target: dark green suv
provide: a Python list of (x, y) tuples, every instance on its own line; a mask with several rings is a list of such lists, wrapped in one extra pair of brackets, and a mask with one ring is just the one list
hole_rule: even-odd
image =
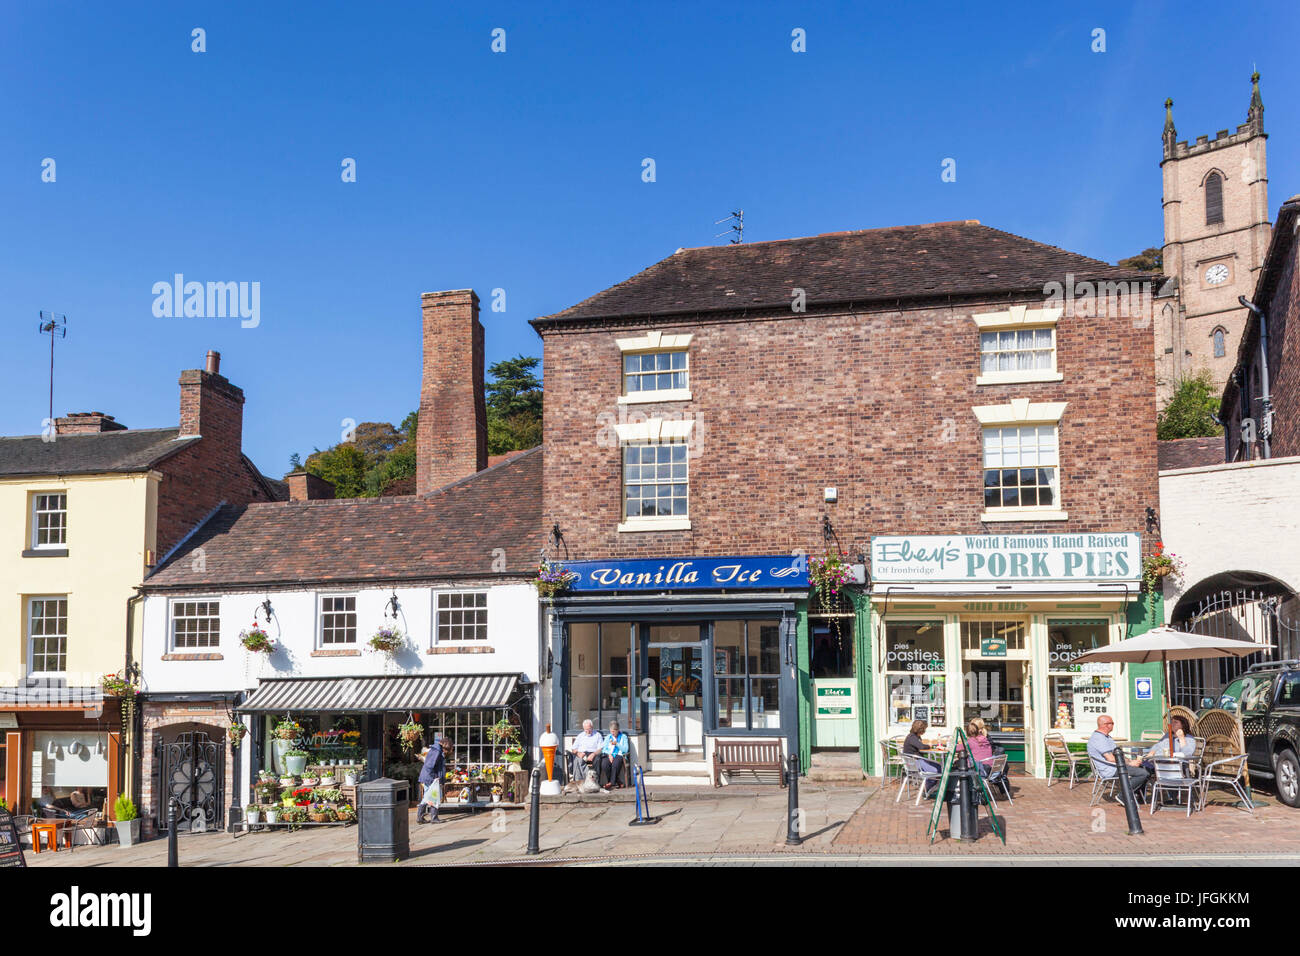
[(1281, 801), (1292, 808), (1300, 806), (1300, 672), (1300, 661), (1287, 660), (1255, 664), (1227, 686), (1217, 699), (1207, 698), (1202, 700), (1203, 709), (1217, 707), (1235, 715), (1241, 720), (1251, 779), (1272, 780)]

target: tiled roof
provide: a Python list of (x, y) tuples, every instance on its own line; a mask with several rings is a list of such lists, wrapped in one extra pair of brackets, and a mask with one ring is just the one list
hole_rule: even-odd
[[(380, 496), (387, 497), (411, 495), (415, 493), (415, 476), (411, 475), (393, 480), (380, 491)], [(528, 450), (516, 450), (497, 455), (489, 455), (487, 463), (489, 468), (522, 454)]]
[(1224, 440), (1222, 436), (1200, 437), (1158, 441), (1158, 470), (1164, 471), (1208, 466), (1224, 463)]
[(683, 249), (634, 276), (556, 314), (532, 320), (537, 327), (589, 319), (719, 311), (791, 309), (792, 289), (804, 288), (810, 312), (819, 306), (876, 303), (950, 296), (968, 297), (1010, 292), (1041, 291), (1046, 282), (1097, 280), (1150, 280), (1152, 275), (1118, 267), (967, 220), (827, 234), (806, 238)]
[(38, 435), (0, 438), (0, 475), (10, 476), (29, 475), (72, 475), (144, 471), (196, 441), (197, 437), (178, 439), (179, 428), (126, 430), (58, 436), (51, 442)]
[[(493, 576), (501, 572), (493, 551), (502, 549), (506, 574), (527, 574), (533, 570), (543, 541), (541, 478), (542, 453), (539, 447), (424, 496), (311, 500), (224, 506), (145, 582), (145, 588), (182, 588), (410, 580), (450, 577)], [(199, 547), (204, 551), (204, 561), (192, 560)]]

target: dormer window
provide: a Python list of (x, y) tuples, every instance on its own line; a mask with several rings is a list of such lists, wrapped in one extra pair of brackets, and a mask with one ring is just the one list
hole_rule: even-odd
[(627, 404), (691, 400), (689, 377), (689, 347), (692, 335), (668, 335), (655, 331), (640, 337), (616, 340), (622, 356), (622, 388), (618, 403)]

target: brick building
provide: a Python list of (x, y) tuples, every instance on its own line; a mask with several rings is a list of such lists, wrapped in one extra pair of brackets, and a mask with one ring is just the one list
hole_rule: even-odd
[[(651, 766), (705, 766), (719, 739), (769, 737), (809, 758), (812, 748), (857, 748), (865, 770), (875, 765), (876, 742), (923, 714), (939, 729), (955, 726), (957, 711), (988, 713), (1033, 770), (1041, 767), (1041, 730), (1032, 717), (1066, 707), (1073, 726), (1071, 665), (1051, 662), (1091, 641), (1114, 639), (1144, 616), (1135, 597), (1146, 508), (1157, 505), (1150, 278), (966, 220), (682, 251), (563, 312), (533, 320), (545, 344), (544, 515), (561, 530), (555, 551), (579, 577), (551, 609), (551, 644), (558, 671), (551, 719), (570, 735), (583, 718), (621, 718)], [(834, 602), (808, 601), (809, 561), (829, 550), (844, 553), (863, 586)], [(1113, 688), (1110, 671), (1094, 684), (1125, 727), (1156, 720)], [(908, 562), (957, 547), (961, 576)], [(962, 691), (974, 681), (995, 686), (996, 702), (969, 703)]]

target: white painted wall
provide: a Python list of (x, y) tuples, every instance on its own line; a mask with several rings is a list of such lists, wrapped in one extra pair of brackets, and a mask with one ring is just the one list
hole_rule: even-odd
[(1165, 614), (1168, 622), (1181, 595), (1208, 577), (1226, 571), (1244, 571), (1270, 575), (1300, 592), (1300, 461), (1300, 456), (1161, 472), (1159, 477), (1161, 534), (1164, 545), (1186, 563), (1181, 582), (1165, 582)]

